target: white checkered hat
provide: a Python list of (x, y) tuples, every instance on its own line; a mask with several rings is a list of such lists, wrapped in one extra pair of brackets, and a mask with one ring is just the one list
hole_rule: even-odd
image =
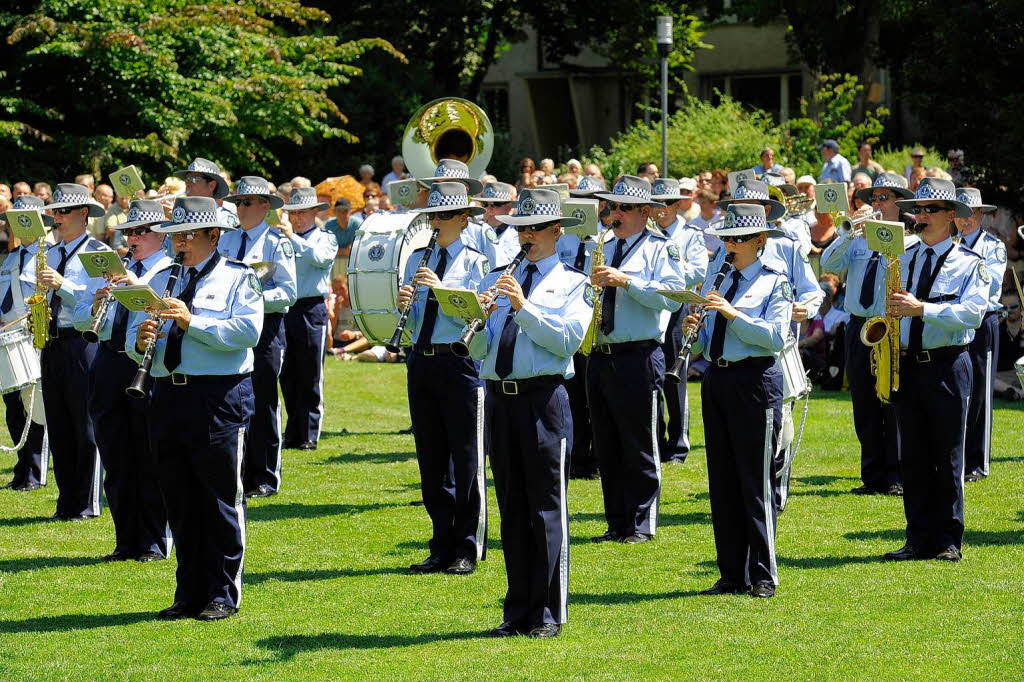
[(754, 234), (765, 233), (769, 236), (781, 236), (784, 232), (769, 227), (764, 206), (753, 204), (733, 204), (728, 207), (724, 216), (724, 220), (719, 227), (713, 229), (709, 228), (706, 233), (716, 236), (740, 236)]
[(218, 207), (215, 199), (207, 197), (178, 197), (175, 201), (169, 221), (153, 226), (153, 232), (170, 233), (217, 227), (222, 230), (235, 229), (222, 223), (218, 220)]
[(786, 209), (781, 202), (770, 198), (768, 186), (765, 182), (751, 179), (739, 180), (730, 200), (720, 200), (717, 205), (721, 208), (726, 208), (741, 200), (751, 200), (758, 201), (765, 209), (768, 221), (774, 221), (780, 218), (786, 213)]
[(93, 199), (88, 189), (82, 185), (71, 183), (59, 183), (53, 194), (53, 200), (45, 209), (54, 210), (61, 208), (68, 208), (89, 207), (88, 218), (105, 216), (106, 210), (103, 206)]
[(472, 215), (480, 215), (484, 213), (484, 208), (470, 205), (466, 184), (459, 182), (435, 182), (429, 186), (428, 202), (426, 207), (412, 210), (417, 213), (435, 213), (453, 211), (464, 211)]
[[(40, 213), (44, 226), (48, 227), (52, 226), (54, 221), (52, 216), (47, 215), (43, 212), (46, 208), (44, 201), (38, 197), (30, 194), (22, 195), (13, 200), (12, 206), (12, 210), (35, 210)], [(6, 219), (6, 213), (0, 214), (0, 219)]]
[(428, 178), (416, 178), (419, 183), (428, 188), (433, 183), (445, 181), (456, 181), (465, 184), (469, 193), (475, 195), (480, 194), (483, 188), (482, 183), (478, 180), (470, 177), (468, 165), (460, 161), (451, 159), (441, 159), (438, 164), (432, 177)]
[(957, 200), (962, 202), (974, 209), (979, 209), (986, 213), (990, 213), (996, 211), (997, 206), (983, 203), (981, 194), (979, 190), (974, 188), (957, 188)]
[(491, 182), (485, 186), (480, 196), (474, 197), (475, 200), (482, 203), (506, 203), (514, 201), (513, 196), (515, 189), (511, 184), (500, 182)]
[(951, 209), (956, 211), (956, 217), (964, 218), (973, 216), (973, 208), (958, 199), (955, 185), (950, 181), (939, 178), (926, 177), (922, 178), (913, 198), (895, 201), (899, 208), (908, 209), (923, 201), (944, 201), (949, 203)]
[(760, 179), (767, 185), (777, 187), (787, 196), (791, 196), (797, 194), (797, 189), (795, 185), (787, 183), (781, 174), (769, 171), (762, 174)]
[(906, 179), (902, 176), (898, 174), (890, 172), (885, 172), (879, 174), (874, 181), (872, 187), (857, 190), (854, 195), (866, 204), (870, 204), (874, 190), (879, 188), (890, 189), (895, 194), (905, 199), (913, 198), (914, 194), (907, 189)]
[(680, 192), (680, 184), (678, 180), (671, 178), (656, 178), (652, 184), (652, 192), (651, 197), (660, 200), (679, 200), (685, 198)]
[(237, 205), (243, 198), (255, 196), (268, 200), (270, 204), (271, 209), (276, 209), (281, 208), (284, 204), (283, 199), (271, 190), (269, 182), (264, 178), (257, 176), (242, 176), (237, 183), (235, 193), (224, 198), (224, 201), (230, 202)]
[(622, 175), (616, 183), (611, 193), (597, 193), (593, 197), (619, 203), (648, 205), (654, 207), (661, 208), (665, 205), (651, 200), (651, 184), (647, 179), (629, 175)]
[(111, 228), (119, 230), (130, 229), (141, 227), (145, 227), (166, 222), (167, 219), (164, 212), (163, 205), (160, 201), (154, 200), (134, 200), (130, 203), (127, 215), (127, 222), (119, 225), (112, 225)]
[(599, 178), (591, 176), (584, 176), (579, 181), (576, 188), (568, 190), (571, 197), (590, 197), (599, 192), (606, 192), (607, 188), (603, 180)]
[(524, 189), (518, 200), (514, 214), (497, 216), (498, 221), (512, 226), (534, 225), (552, 222), (561, 222), (563, 228), (576, 226), (582, 223), (583, 219), (563, 215), (560, 195), (556, 190), (539, 189)]
[(229, 192), (229, 188), (224, 178), (220, 175), (221, 170), (217, 164), (207, 159), (196, 156), (186, 169), (174, 172), (173, 176), (183, 179), (190, 174), (200, 174), (210, 180), (214, 180), (217, 183), (213, 194), (214, 198), (221, 199), (227, 196)]
[(320, 202), (317, 197), (317, 190), (313, 187), (300, 187), (292, 189), (289, 195), (289, 202), (282, 206), (283, 210), (288, 211), (298, 211), (312, 209), (323, 210), (331, 205), (327, 202)]

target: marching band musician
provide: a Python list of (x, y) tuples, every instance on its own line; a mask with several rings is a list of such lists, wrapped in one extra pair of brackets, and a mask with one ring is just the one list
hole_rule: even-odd
[(237, 205), (239, 230), (225, 233), (216, 245), (222, 255), (248, 264), (261, 263), (275, 263), (274, 271), (263, 287), (264, 315), (261, 339), (254, 349), (254, 367), (252, 381), (256, 407), (246, 438), (244, 475), (246, 497), (261, 498), (277, 494), (281, 484), (281, 427), (278, 383), (285, 353), (284, 317), (289, 307), (295, 304), (297, 297), (295, 254), (291, 240), (269, 227), (266, 218), (269, 210), (282, 208), (283, 200), (270, 190), (269, 184), (263, 177), (244, 176), (239, 179), (235, 195), (225, 197), (225, 201)]
[[(702, 594), (710, 595), (748, 593), (757, 598), (772, 598), (778, 581), (775, 547), (776, 506), (773, 501), (777, 443), (782, 421), (782, 372), (773, 359), (787, 341), (794, 295), (787, 275), (760, 260), (767, 241), (779, 232), (768, 227), (764, 206), (732, 203), (727, 209), (724, 225), (712, 232), (735, 259), (727, 269), (721, 291), (710, 291), (714, 274), (704, 284), (708, 315), (692, 349), (710, 361), (701, 388), (711, 509), (720, 579)], [(686, 335), (698, 333), (699, 316), (693, 313), (685, 319)]]
[[(564, 379), (573, 374), (573, 355), (578, 350), (592, 314), (593, 296), (584, 274), (562, 264), (555, 250), (563, 225), (579, 224), (579, 219), (563, 216), (557, 191), (524, 188), (513, 216), (500, 216), (501, 221), (516, 228), (521, 243), (533, 245), (515, 274), (498, 267), (482, 281), (480, 301), (485, 308), (496, 306), (486, 321), (486, 344), (475, 344), (473, 356), (484, 359), (481, 374), (487, 381), (487, 417), (491, 426), (491, 461), (501, 520), (501, 536), (508, 583), (503, 609), (504, 623), (490, 632), (495, 638), (523, 634), (536, 638), (556, 637), (567, 619), (569, 564), (569, 542), (567, 500), (568, 454), (572, 447), (573, 430)], [(496, 284), (494, 297), (488, 289)]]
[[(50, 295), (50, 339), (41, 354), (42, 386), (45, 410), (50, 425), (60, 424), (60, 428), (49, 428), (50, 445), (53, 456), (54, 474), (59, 492), (54, 520), (80, 520), (98, 517), (101, 507), (100, 486), (102, 477), (100, 459), (86, 399), (90, 382), (90, 368), (97, 352), (94, 345), (86, 343), (74, 325), (74, 313), (78, 296), (90, 302), (98, 289), (106, 284), (104, 278), (90, 278), (77, 254), (97, 250), (110, 250), (108, 246), (90, 236), (86, 231), (88, 219), (103, 216), (106, 212), (83, 185), (61, 182), (54, 193), (54, 201), (46, 207), (54, 213), (54, 227), (62, 241), (47, 247), (47, 266), (40, 275), (39, 284), (54, 291)], [(34, 259), (22, 270), (21, 281), (36, 285), (36, 268)]]
[[(156, 466), (149, 440), (148, 429), (150, 417), (149, 400), (136, 400), (126, 395), (125, 389), (135, 377), (138, 366), (124, 351), (129, 311), (114, 300), (106, 311), (105, 320), (99, 328), (99, 345), (91, 370), (88, 398), (88, 406), (104, 471), (104, 488), (115, 531), (115, 548), (103, 559), (108, 562), (134, 559), (144, 562), (161, 560), (169, 557), (171, 546), (166, 513), (157, 482)], [(163, 205), (157, 200), (136, 200), (131, 202), (127, 216), (128, 221), (115, 227), (126, 236), (128, 247), (135, 247), (126, 275), (113, 278), (112, 284), (144, 284), (159, 270), (171, 264), (163, 249), (164, 236), (150, 229), (165, 220)], [(79, 297), (74, 312), (75, 326), (82, 332), (93, 326), (100, 303), (108, 297), (109, 284), (98, 290), (93, 298)]]
[[(860, 333), (867, 319), (886, 314), (886, 274), (880, 254), (869, 249), (865, 238), (846, 229), (839, 229), (837, 237), (821, 256), (822, 270), (837, 272), (848, 271), (844, 309), (852, 316), (846, 331), (844, 349), (846, 370), (853, 408), (854, 426), (861, 448), (861, 485), (853, 489), (853, 493), (862, 495), (881, 494), (899, 496), (904, 494), (900, 471), (900, 444), (894, 406), (880, 402), (876, 392), (875, 378), (871, 370), (871, 348), (860, 341)], [(912, 198), (914, 194), (905, 188), (906, 180), (894, 172), (878, 174), (871, 188), (857, 190), (857, 197), (882, 214), (882, 220), (900, 221), (900, 210), (896, 203), (898, 198)]]
[[(18, 452), (12, 480), (4, 487), (21, 492), (32, 491), (46, 485), (49, 461), (49, 447), (43, 406), (41, 382), (36, 382), (34, 399), (32, 387), (4, 393), (3, 398), (6, 410), (6, 423), (13, 443), (18, 443), (25, 428), (30, 408), (32, 417), (25, 443)], [(24, 243), (9, 253), (0, 268), (0, 322), (5, 326), (26, 316), (28, 309), (25, 300), (34, 293), (34, 288), (19, 278), (38, 249), (38, 242)], [(45, 227), (53, 226), (54, 219), (42, 213), (45, 207), (43, 200), (31, 194), (16, 197), (11, 208), (15, 210), (37, 210)], [(5, 213), (2, 218), (9, 220)]]
[(213, 162), (197, 156), (189, 165), (187, 169), (175, 172), (174, 176), (184, 180), (186, 186), (185, 195), (193, 197), (209, 197), (217, 200), (217, 219), (224, 225), (228, 227), (238, 227), (238, 219), (236, 211), (232, 210), (231, 203), (226, 206), (221, 202), (229, 193), (229, 188), (221, 173), (219, 166)]
[(520, 248), (516, 232), (500, 221), (499, 216), (510, 214), (516, 203), (516, 190), (514, 186), (504, 182), (491, 182), (486, 185), (478, 196), (473, 197), (473, 200), (483, 205), (485, 211), (479, 224), (472, 224), (467, 228), (465, 236), (471, 238), (475, 237), (475, 242), (469, 242), (487, 256), (492, 268), (505, 266), (514, 258)]
[[(686, 287), (691, 288), (703, 282), (707, 274), (708, 254), (702, 230), (687, 225), (678, 213), (676, 204), (686, 198), (681, 194), (679, 181), (671, 178), (658, 178), (653, 183), (652, 198), (664, 204), (665, 208), (654, 210), (655, 221), (669, 241), (667, 248), (672, 258), (679, 260)], [(660, 458), (662, 462), (684, 462), (689, 452), (689, 409), (685, 379), (687, 371), (688, 361), (681, 370), (682, 382), (664, 386), (663, 401), (659, 400), (659, 415), (658, 426)], [(685, 309), (681, 307), (670, 316), (662, 348), (667, 364), (671, 364), (678, 355), (683, 345), (680, 319)]]
[(487, 257), (464, 242), (462, 236), (471, 215), (481, 215), (485, 209), (470, 206), (466, 182), (450, 181), (431, 184), (426, 207), (414, 210), (427, 216), (437, 233), (436, 250), (421, 268), (424, 248), (413, 251), (408, 261), (397, 300), (402, 310), (412, 300), (408, 323), (414, 341), (408, 361), (408, 395), (424, 505), (433, 525), (428, 558), (409, 567), (415, 573), (445, 572), (464, 576), (475, 571), (477, 562), (484, 558), (486, 531), (486, 494), (484, 428), (484, 392), (476, 361), (454, 355), (450, 344), (460, 338), (463, 321), (444, 315), (430, 287), (440, 286), (476, 289), (487, 270)]
[(912, 199), (897, 200), (897, 206), (916, 216), (921, 241), (908, 248), (900, 263), (905, 290), (889, 295), (889, 305), (897, 316), (911, 318), (900, 325), (901, 340), (900, 385), (895, 403), (900, 435), (905, 514), (907, 519), (906, 542), (903, 548), (885, 555), (886, 560), (936, 559), (946, 561), (960, 561), (964, 523), (964, 445), (972, 380), (972, 365), (966, 349), (987, 310), (992, 276), (981, 257), (951, 239), (954, 218), (972, 218), (972, 207), (956, 199), (955, 185), (947, 180), (923, 178)]
[(965, 446), (965, 481), (973, 482), (989, 475), (990, 467), (993, 396), (996, 365), (999, 352), (999, 314), (1004, 307), (1001, 302), (1001, 288), (1007, 265), (1007, 253), (1005, 245), (999, 238), (980, 229), (983, 214), (994, 212), (997, 206), (982, 203), (980, 191), (972, 188), (958, 188), (956, 198), (971, 208), (973, 216), (956, 220), (962, 244), (984, 259), (992, 279), (989, 283), (988, 302), (984, 318), (968, 348), (973, 368), (973, 384), (970, 401)]
[(665, 370), (665, 358), (661, 349), (670, 313), (678, 310), (681, 304), (657, 293), (661, 289), (684, 289), (685, 280), (681, 267), (681, 253), (668, 249), (668, 239), (645, 229), (651, 209), (665, 206), (652, 200), (649, 180), (624, 174), (610, 192), (594, 195), (607, 202), (614, 238), (602, 245), (606, 265), (593, 269), (592, 285), (604, 287), (601, 302), (601, 324), (588, 365), (587, 390), (594, 433), (594, 445), (600, 466), (607, 530), (593, 541), (617, 540), (631, 545), (649, 541), (656, 533), (661, 486), (661, 469), (657, 432), (657, 396), (661, 389)]
[[(173, 604), (159, 613), (160, 619), (173, 620), (191, 617), (207, 621), (228, 618), (240, 608), (245, 544), (246, 505), (243, 493), (242, 473), (245, 433), (255, 408), (250, 375), (254, 367), (253, 348), (259, 340), (265, 310), (260, 282), (250, 268), (217, 252), (221, 232), (228, 228), (219, 223), (213, 198), (189, 197), (176, 199), (170, 221), (152, 228), (157, 232), (170, 235), (177, 253), (184, 254), (180, 278), (164, 302), (169, 306), (154, 317), (132, 314), (125, 342), (127, 354), (140, 363), (148, 343), (156, 342), (151, 371), (153, 379), (150, 437), (159, 473), (159, 482), (177, 549), (176, 589)], [(160, 293), (166, 290), (173, 266), (154, 273), (149, 285)], [(160, 331), (166, 320), (172, 321), (166, 331)]]
[[(812, 243), (809, 223), (801, 216), (791, 216), (788, 210), (778, 222), (778, 229), (798, 243), (801, 255), (806, 258), (810, 255), (812, 248)], [(768, 186), (777, 187), (785, 197), (794, 197), (797, 193), (797, 186), (787, 183), (782, 175), (774, 172), (763, 173), (760, 179)]]
[(318, 211), (328, 208), (328, 203), (318, 201), (315, 187), (291, 189), (288, 203), (282, 207), (288, 214), (289, 222), (282, 221), (280, 233), (290, 241), (294, 249), (297, 284), (297, 299), (285, 316), (285, 354), (280, 377), (281, 388), (288, 419), (283, 435), (283, 446), (315, 451), (319, 440), (324, 413), (323, 368), (328, 330), (327, 308), (324, 300), (330, 292), (330, 274), (338, 248), (334, 235), (316, 226), (315, 221)]

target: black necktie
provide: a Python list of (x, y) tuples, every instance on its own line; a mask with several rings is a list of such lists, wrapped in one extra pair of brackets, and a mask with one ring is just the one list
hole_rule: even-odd
[[(495, 371), (498, 376), (503, 379), (510, 375), (513, 371), (515, 342), (517, 337), (518, 327), (514, 320), (515, 312), (510, 307), (502, 330), (495, 362)], [(533, 275), (539, 270), (535, 264), (531, 263), (526, 268), (526, 277), (522, 285), (524, 299), (528, 298), (533, 285)]]
[(241, 243), (235, 259), (240, 261), (243, 260), (247, 246), (248, 235), (246, 230), (245, 232), (243, 229)]
[[(51, 318), (49, 328), (49, 332), (52, 337), (56, 337), (58, 332), (58, 320), (62, 305), (62, 300), (54, 290), (51, 303)], [(68, 258), (68, 251), (63, 243), (60, 247), (61, 259), (55, 271), (63, 277)]]
[[(928, 298), (931, 282), (932, 261), (935, 251), (930, 247), (925, 250), (926, 259), (918, 277), (915, 296), (921, 302)], [(923, 317), (913, 317), (911, 321), (908, 349), (911, 353), (922, 350), (923, 331), (924, 323)]]
[[(122, 305), (118, 305), (114, 318), (110, 341), (111, 345), (118, 351), (123, 350), (125, 345), (128, 316), (129, 310)], [(132, 267), (133, 272), (138, 278), (142, 273), (143, 265), (141, 261), (137, 261)]]
[[(425, 308), (423, 320), (415, 346), (416, 351), (423, 351), (431, 345), (432, 336), (439, 308), (439, 304), (432, 290), (428, 292)], [(446, 269), (448, 253), (446, 249), (442, 248), (439, 255), (438, 263), (435, 269), (435, 273), (440, 281), (443, 277)]]
[(575, 269), (582, 270), (584, 266), (586, 258), (586, 242), (581, 239), (575, 259), (574, 264)]
[[(180, 364), (181, 360), (183, 340), (186, 332), (178, 326), (175, 321), (167, 333), (167, 342), (164, 355), (164, 367), (172, 374)], [(191, 312), (193, 298), (194, 298), (199, 280), (206, 276), (216, 265), (220, 258), (219, 253), (215, 251), (201, 271), (197, 271), (195, 267), (189, 267), (188, 272), (188, 282), (178, 297)]]
[(879, 262), (879, 252), (874, 252), (871, 257), (866, 269), (865, 275), (862, 284), (859, 301), (862, 308), (869, 309), (873, 302), (875, 285)]
[[(716, 313), (709, 353), (712, 361), (717, 361), (722, 355), (724, 348), (724, 343), (727, 321), (721, 313)], [(730, 287), (724, 297), (730, 304), (737, 292), (740, 279), (738, 270), (733, 270), (732, 275), (732, 282)]]
[[(15, 285), (20, 286), (19, 278), (12, 276), (10, 286), (0, 306), (0, 312), (6, 314), (10, 312), (13, 306), (13, 289)], [(25, 261), (28, 253), (25, 248), (21, 248), (19, 256), (20, 260), (19, 271), (19, 277), (24, 268)]]
[[(605, 287), (603, 294), (601, 314), (602, 314), (601, 327), (601, 332), (606, 336), (610, 335), (614, 328), (615, 302), (617, 287)], [(618, 239), (616, 245), (611, 266), (613, 268), (618, 268), (621, 264), (624, 255), (625, 239)]]

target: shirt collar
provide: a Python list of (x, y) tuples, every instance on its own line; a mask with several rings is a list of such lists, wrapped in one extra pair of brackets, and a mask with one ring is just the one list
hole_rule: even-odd
[[(157, 262), (164, 258), (166, 254), (162, 249), (158, 249), (152, 254), (142, 260), (144, 272), (149, 272)], [(129, 268), (133, 267), (135, 263), (140, 261), (133, 259), (133, 263), (130, 263)]]
[(932, 246), (929, 246), (922, 241), (920, 243), (921, 249), (920, 253), (924, 254), (927, 249), (930, 248), (934, 251), (936, 257), (940, 257), (946, 253), (953, 245), (952, 238), (947, 236), (944, 240)]
[(750, 265), (740, 271), (741, 275), (744, 280), (752, 280), (760, 273), (763, 267), (763, 264), (760, 258), (756, 258)]
[(90, 237), (89, 233), (85, 231), (85, 233), (75, 240), (69, 243), (65, 243), (62, 241), (54, 245), (58, 247), (63, 246), (68, 250), (72, 250), (79, 244)]
[(202, 271), (206, 265), (209, 261), (217, 252), (215, 249), (208, 257), (199, 263), (193, 266), (182, 266), (185, 268), (185, 272), (193, 268), (195, 269), (197, 273)]
[(249, 230), (240, 229), (239, 231), (248, 235), (248, 239), (250, 243), (254, 242), (264, 235), (264, 233), (269, 230), (269, 226), (264, 219), (264, 221)]
[[(442, 248), (448, 253), (448, 261), (450, 262), (455, 259), (465, 246), (464, 244), (462, 234), (446, 247)], [(438, 257), (441, 255), (438, 252)]]
[(674, 222), (666, 228), (662, 228), (667, 236), (672, 236), (676, 229), (684, 227), (683, 219), (681, 215), (677, 214), (677, 216)]
[(538, 275), (542, 277), (546, 276), (556, 264), (560, 262), (557, 251), (555, 253), (536, 262), (528, 261), (522, 267), (522, 272), (525, 273), (527, 267), (531, 264), (535, 265), (538, 271)]

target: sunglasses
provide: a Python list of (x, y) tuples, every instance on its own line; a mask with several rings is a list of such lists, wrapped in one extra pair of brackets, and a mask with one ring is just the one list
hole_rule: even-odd
[(758, 233), (754, 234), (744, 235), (735, 236), (737, 235), (723, 236), (720, 237), (721, 241), (728, 243), (745, 243), (752, 240), (757, 239)]
[(150, 233), (151, 229), (148, 227), (138, 227), (136, 228), (132, 228), (126, 229), (122, 231), (126, 237), (141, 236)]
[(514, 202), (489, 202), (485, 204), (485, 208), (492, 208), (497, 209), (504, 208), (508, 206)]
[(675, 199), (667, 199), (665, 200), (660, 201), (667, 206), (670, 207), (676, 204), (676, 203), (681, 200)]
[(935, 206), (931, 205), (927, 206), (922, 206), (918, 205), (905, 209), (908, 214), (917, 215), (923, 212), (934, 214), (946, 211), (953, 210), (952, 208), (943, 206)]
[(188, 176), (183, 179), (186, 184), (194, 184), (202, 182), (212, 182), (214, 181), (202, 176)]
[(885, 202), (890, 200), (894, 198), (894, 195), (889, 193), (883, 193), (879, 194), (876, 194), (871, 197), (871, 203), (880, 202)]
[(69, 214), (81, 207), (65, 207), (61, 208), (54, 209), (54, 212), (61, 215), (69, 215)]
[(456, 217), (464, 214), (464, 211), (446, 211), (444, 212), (438, 212), (433, 214), (436, 218), (443, 221), (450, 220)]
[(518, 232), (523, 232), (527, 230), (534, 232), (539, 232), (551, 227), (553, 223), (540, 223), (542, 224), (528, 225), (512, 225), (510, 226)]
[(193, 230), (191, 231), (187, 231), (172, 233), (171, 237), (173, 241), (192, 241), (200, 234), (205, 232), (208, 230)]
[(641, 204), (633, 204), (619, 203), (608, 201), (607, 206), (610, 211), (618, 211), (623, 213), (627, 213), (641, 206)]
[(257, 198), (247, 198), (243, 199), (239, 202), (241, 206), (249, 207), (255, 204), (259, 204), (260, 205), (265, 204), (269, 205), (269, 201), (265, 199)]

